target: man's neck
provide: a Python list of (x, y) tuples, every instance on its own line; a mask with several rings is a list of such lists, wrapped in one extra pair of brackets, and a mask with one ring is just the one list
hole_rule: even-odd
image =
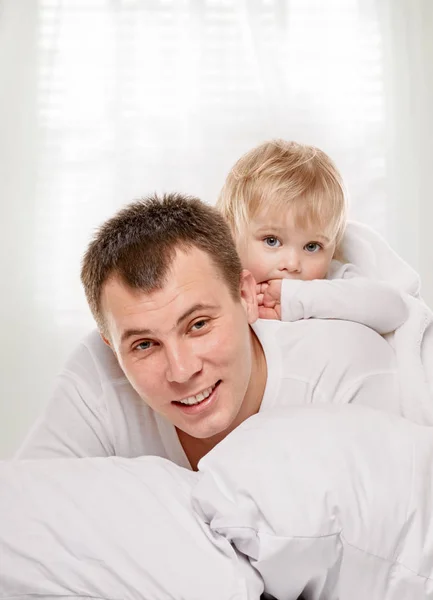
[(193, 470), (197, 470), (198, 462), (231, 432), (249, 417), (259, 412), (265, 389), (267, 380), (267, 367), (265, 355), (261, 344), (253, 330), (251, 328), (252, 362), (251, 375), (241, 408), (236, 418), (230, 428), (210, 438), (201, 439), (195, 438), (180, 430), (176, 430), (181, 444)]

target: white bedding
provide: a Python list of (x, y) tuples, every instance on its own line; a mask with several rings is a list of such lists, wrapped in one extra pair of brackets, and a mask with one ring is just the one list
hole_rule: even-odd
[(277, 598), (295, 600), (303, 590), (308, 600), (433, 600), (433, 430), (385, 413), (354, 405), (337, 407), (331, 405), (276, 410), (261, 413), (249, 419), (204, 458), (198, 465), (203, 476), (194, 491), (196, 509), (215, 532), (224, 536), (250, 557), (251, 563), (263, 577), (266, 590)]
[(31, 600), (86, 598), (115, 600), (258, 600), (263, 588), (280, 600), (296, 600), (303, 590), (306, 600), (433, 600), (433, 430), (366, 407), (351, 405), (289, 408), (263, 412), (246, 421), (200, 462), (200, 474), (185, 470), (161, 458), (123, 459), (119, 458), (61, 459), (0, 463), (0, 600)]
[(403, 416), (422, 425), (433, 425), (433, 313), (420, 297), (421, 283), (418, 273), (400, 258), (379, 234), (365, 225), (357, 222), (349, 222), (343, 244), (343, 253), (348, 262), (355, 264), (362, 273), (368, 277), (388, 282), (400, 291), (408, 312), (408, 318), (396, 331), (386, 336), (395, 352), (399, 373), (401, 393), (401, 408)]
[(33, 600), (81, 598), (120, 600), (236, 600), (257, 599), (262, 589), (261, 582), (243, 557), (239, 557), (224, 537), (216, 535), (194, 516), (190, 503), (191, 487), (199, 476), (160, 458), (149, 457), (140, 459), (59, 459), (0, 463), (0, 599)]

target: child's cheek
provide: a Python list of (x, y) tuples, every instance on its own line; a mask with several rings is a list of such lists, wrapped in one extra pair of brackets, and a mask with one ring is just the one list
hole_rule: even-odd
[(317, 261), (317, 264), (315, 264), (312, 270), (312, 274), (311, 279), (324, 279), (329, 269), (330, 262), (331, 261), (326, 258), (322, 258), (321, 260)]

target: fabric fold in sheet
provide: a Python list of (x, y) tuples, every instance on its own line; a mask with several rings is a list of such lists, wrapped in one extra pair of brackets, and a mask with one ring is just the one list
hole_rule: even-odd
[(433, 313), (421, 298), (421, 282), (418, 273), (401, 258), (378, 233), (366, 225), (356, 222), (349, 222), (347, 228), (342, 248), (344, 259), (355, 265), (366, 277), (385, 281), (400, 291), (408, 311), (408, 319), (394, 332), (386, 336), (396, 354), (401, 390), (401, 408), (403, 416), (420, 424), (433, 425)]
[(99, 598), (114, 600), (204, 600), (258, 600), (263, 589), (261, 580), (244, 557), (239, 555), (225, 538), (212, 532), (191, 510), (191, 489), (199, 475), (155, 456), (136, 459), (106, 458), (3, 462), (0, 466), (0, 599), (26, 600), (62, 598)]
[(366, 407), (328, 405), (281, 409), (258, 414), (242, 424), (198, 464), (202, 476), (193, 491), (195, 509), (215, 533), (223, 535), (248, 557), (263, 579), (266, 591), (278, 598), (296, 600), (303, 591), (308, 600), (433, 600), (433, 434), (430, 427), (423, 427), (398, 417)]
[(29, 460), (0, 463), (0, 600), (89, 597), (116, 600), (258, 600), (263, 590), (278, 599), (295, 600), (301, 595), (311, 600), (433, 600), (433, 431), (388, 413), (357, 405), (318, 405), (267, 410), (248, 419), (200, 461), (198, 474), (158, 457)]

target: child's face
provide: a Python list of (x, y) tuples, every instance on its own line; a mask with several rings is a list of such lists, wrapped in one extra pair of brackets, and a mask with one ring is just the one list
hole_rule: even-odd
[(335, 250), (335, 243), (329, 240), (319, 228), (311, 227), (304, 229), (297, 228), (292, 214), (289, 210), (285, 215), (259, 214), (251, 221), (245, 237), (242, 244), (237, 244), (243, 267), (251, 272), (258, 283), (276, 279), (286, 279), (309, 280), (325, 278)]

